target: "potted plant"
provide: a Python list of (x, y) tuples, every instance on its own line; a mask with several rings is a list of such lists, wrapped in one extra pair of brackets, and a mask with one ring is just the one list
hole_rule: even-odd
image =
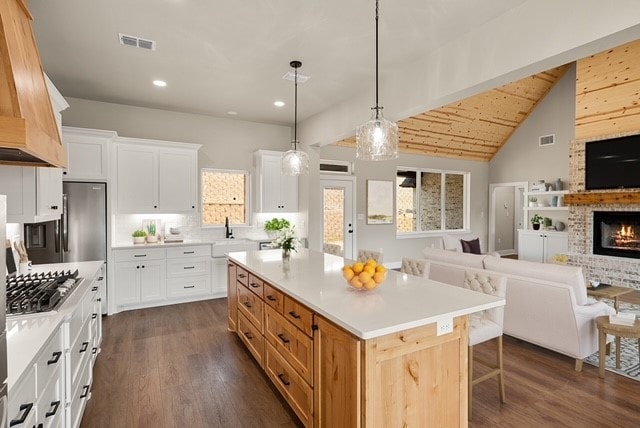
[(539, 230), (540, 228), (540, 223), (543, 219), (543, 217), (538, 214), (534, 214), (531, 219), (533, 230)]
[(552, 224), (552, 220), (549, 218), (548, 217), (544, 217), (543, 222), (545, 228), (547, 229), (551, 228)]
[(141, 244), (145, 242), (146, 235), (145, 231), (140, 229), (133, 232), (132, 235), (134, 244)]
[(529, 198), (529, 206), (531, 207), (535, 207), (537, 204), (537, 197), (533, 196)]
[(292, 227), (289, 221), (283, 218), (278, 219), (274, 217), (274, 218), (265, 222), (264, 229), (269, 237), (273, 239), (277, 236), (279, 231)]
[(155, 221), (150, 221), (148, 225), (147, 226), (147, 232), (146, 241), (149, 243), (155, 243), (159, 240), (158, 239), (156, 232), (156, 226)]
[(300, 242), (296, 236), (295, 226), (281, 229), (278, 233), (278, 237), (273, 240), (272, 244), (271, 244), (273, 248), (281, 248), (283, 260), (289, 260), (291, 251), (297, 251), (296, 248)]

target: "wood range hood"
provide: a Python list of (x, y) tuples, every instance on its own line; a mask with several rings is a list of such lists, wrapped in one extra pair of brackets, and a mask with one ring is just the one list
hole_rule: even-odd
[(62, 143), (53, 110), (32, 28), (33, 18), (26, 4), (26, 0), (0, 0), (0, 164), (10, 165), (66, 167), (67, 161), (66, 151)]

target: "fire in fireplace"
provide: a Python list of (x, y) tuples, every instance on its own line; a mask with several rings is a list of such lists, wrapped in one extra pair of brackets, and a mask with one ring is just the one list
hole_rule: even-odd
[(616, 256), (634, 258), (640, 258), (640, 212), (610, 212), (595, 211), (593, 222), (593, 254)]

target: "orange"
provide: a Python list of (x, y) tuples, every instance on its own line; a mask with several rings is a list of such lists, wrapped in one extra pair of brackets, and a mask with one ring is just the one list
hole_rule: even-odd
[(385, 273), (387, 270), (385, 266), (383, 265), (378, 265), (376, 268), (376, 272), (380, 272)]
[(374, 266), (370, 265), (365, 265), (364, 270), (364, 272), (368, 272), (371, 276), (372, 275), (374, 274), (376, 270)]
[(363, 271), (364, 267), (364, 264), (361, 262), (356, 262), (352, 267), (353, 270), (355, 274), (359, 274)]
[(370, 290), (376, 288), (378, 285), (379, 284), (375, 282), (377, 281), (371, 280), (367, 281), (369, 282), (364, 283), (364, 286), (365, 288)]
[(369, 281), (372, 280), (372, 276), (371, 273), (370, 273), (365, 270), (359, 274), (359, 280), (364, 284), (365, 284)]
[(349, 284), (356, 288), (362, 288), (363, 284), (362, 283), (357, 276), (355, 276), (350, 280)]
[(343, 270), (343, 275), (346, 280), (349, 281), (355, 276), (355, 274), (351, 268), (352, 267), (346, 266)]
[(373, 280), (378, 284), (382, 283), (384, 281), (385, 277), (385, 273), (383, 272), (376, 272), (373, 277)]
[(366, 265), (372, 265), (375, 269), (375, 267), (377, 264), (377, 262), (373, 259), (369, 259), (368, 261), (367, 259)]

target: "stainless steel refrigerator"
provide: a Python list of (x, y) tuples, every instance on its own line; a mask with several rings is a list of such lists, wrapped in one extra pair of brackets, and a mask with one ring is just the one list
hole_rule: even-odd
[[(7, 251), (0, 251), (0, 427), (6, 426), (6, 417), (8, 409), (7, 394), (7, 377), (8, 373), (7, 364), (6, 322), (5, 314), (6, 306), (6, 275), (7, 271), (6, 266), (6, 255)], [(0, 195), (0, 236), (3, 240), (6, 235), (6, 195)]]
[[(107, 204), (106, 183), (84, 182), (63, 182), (63, 212), (60, 220), (41, 223), (24, 224), (24, 231), (25, 241), (29, 258), (34, 264), (106, 260), (107, 254)], [(104, 314), (106, 308), (107, 295), (102, 298)]]

